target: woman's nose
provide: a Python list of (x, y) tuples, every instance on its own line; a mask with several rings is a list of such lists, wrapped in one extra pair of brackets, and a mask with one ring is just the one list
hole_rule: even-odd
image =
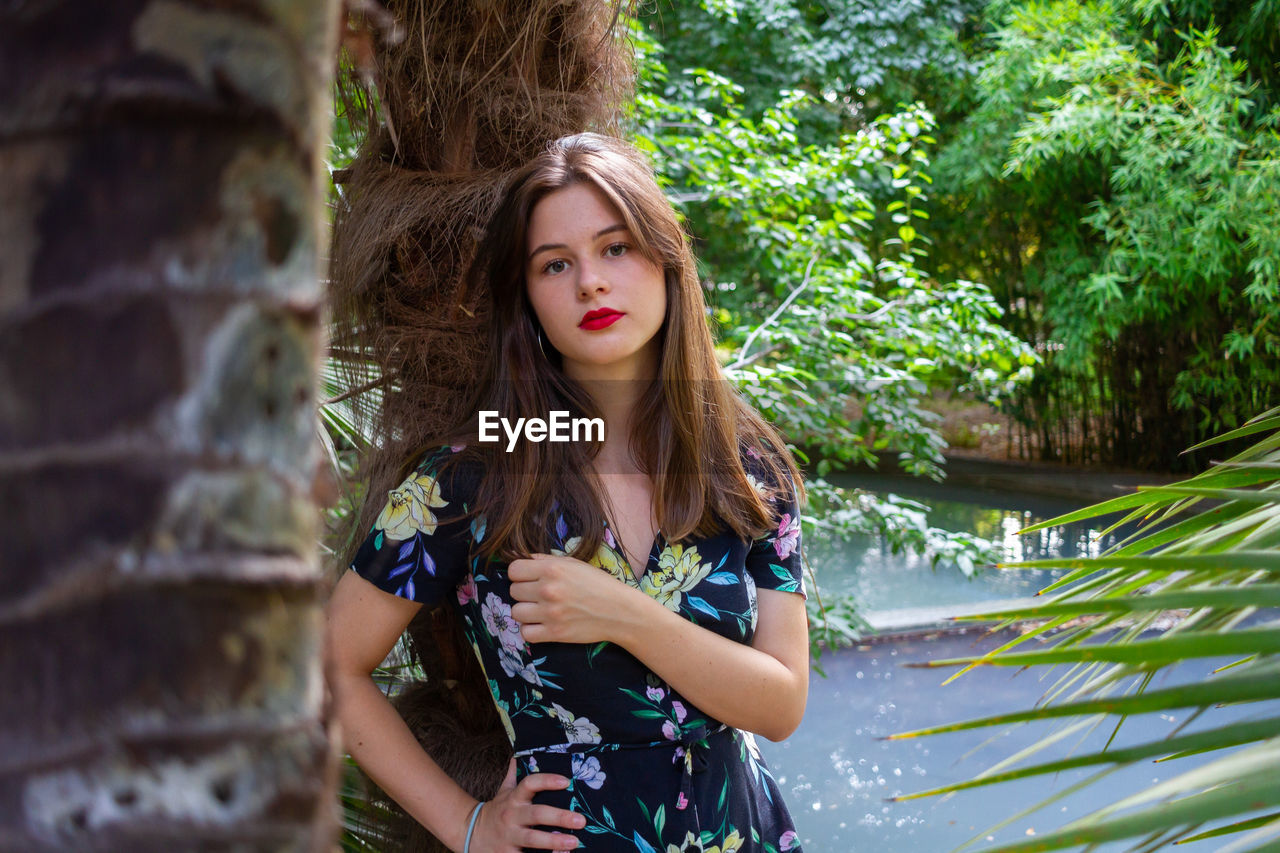
[(587, 297), (601, 293), (607, 293), (609, 289), (608, 281), (596, 268), (594, 264), (587, 263), (581, 266), (578, 284), (580, 295)]

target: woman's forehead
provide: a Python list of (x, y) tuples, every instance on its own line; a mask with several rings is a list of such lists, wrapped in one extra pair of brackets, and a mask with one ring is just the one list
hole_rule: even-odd
[(542, 197), (534, 206), (531, 212), (528, 229), (531, 245), (536, 245), (535, 235), (576, 233), (593, 234), (607, 225), (626, 224), (621, 212), (602, 190), (592, 184), (575, 183), (568, 186), (555, 190)]

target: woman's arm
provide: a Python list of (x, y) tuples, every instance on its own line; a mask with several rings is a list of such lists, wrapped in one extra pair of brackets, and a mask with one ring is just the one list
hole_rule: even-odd
[(622, 646), (704, 712), (726, 723), (777, 741), (788, 737), (800, 723), (807, 697), (809, 653), (806, 612), (802, 595), (763, 589), (758, 592), (758, 626), (751, 646), (739, 643), (696, 625), (639, 590), (621, 583), (593, 566), (570, 557), (537, 555), (530, 559), (512, 561), (509, 570), (512, 597), (518, 600), (512, 611), (526, 641), (590, 643), (609, 641)]
[[(477, 801), (456, 784), (424, 751), (406, 724), (370, 677), (373, 669), (381, 664), (422, 604), (386, 593), (350, 570), (340, 579), (326, 608), (326, 673), (345, 748), (365, 772), (414, 818), (454, 852), (463, 850), (468, 818)], [(516, 853), (520, 847), (560, 850), (576, 848), (578, 839), (570, 835), (533, 830), (536, 825), (581, 828), (582, 817), (566, 810), (531, 804), (534, 792), (567, 787), (569, 780), (555, 774), (529, 774), (517, 787), (511, 772), (501, 792), (482, 810), (472, 842), (473, 851)]]

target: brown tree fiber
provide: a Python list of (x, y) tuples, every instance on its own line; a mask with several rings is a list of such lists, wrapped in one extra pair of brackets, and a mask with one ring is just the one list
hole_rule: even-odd
[[(632, 62), (618, 33), (619, 7), (589, 0), (474, 0), (470, 2), (393, 0), (386, 5), (398, 24), (400, 39), (383, 39), (374, 50), (376, 92), (365, 88), (368, 126), (358, 157), (344, 175), (333, 240), (331, 294), (335, 323), (333, 353), (343, 359), (353, 387), (380, 375), (380, 393), (356, 397), (356, 408), (378, 439), (365, 460), (361, 478), (369, 483), (368, 500), (340, 537), (341, 570), (372, 523), (408, 457), (461, 415), (462, 399), (480, 374), (487, 331), (484, 292), (460, 301), (460, 285), (478, 237), (509, 174), (561, 135), (613, 127), (616, 106), (629, 89)], [(428, 680), (405, 688), (392, 701), (430, 754), (476, 797), (491, 797), (504, 775), (511, 752), (483, 678), (451, 612), (420, 613), (408, 630), (410, 659), (421, 664)], [(380, 849), (441, 852), (445, 849), (366, 779), (373, 800), (389, 810)]]

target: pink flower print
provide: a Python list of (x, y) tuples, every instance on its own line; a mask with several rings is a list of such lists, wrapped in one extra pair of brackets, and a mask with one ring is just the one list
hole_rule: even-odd
[(761, 456), (758, 450), (755, 447), (749, 446), (746, 449), (747, 455), (755, 459), (760, 459)]
[(653, 702), (660, 702), (663, 698), (665, 694), (661, 687), (649, 686), (646, 689), (646, 697)]
[(798, 845), (798, 838), (797, 833), (793, 830), (788, 830), (779, 838), (778, 846), (780, 851), (789, 851), (795, 849)]
[(604, 533), (604, 543), (610, 548), (616, 550), (618, 546), (612, 530), (606, 526)]
[(667, 739), (672, 741), (676, 740), (676, 731), (675, 726), (671, 720), (665, 720), (662, 725), (662, 732)]
[(459, 444), (455, 445), (451, 445), (450, 448), (453, 453), (457, 453), (461, 451), (466, 448), (467, 444)]
[(792, 518), (789, 513), (783, 513), (779, 525), (777, 537), (774, 543), (775, 550), (779, 558), (784, 559), (794, 552), (798, 545), (800, 533), (799, 517)]
[(672, 708), (676, 716), (676, 723), (683, 723), (687, 715), (687, 711), (680, 701), (672, 701)]
[(678, 795), (676, 806), (677, 810), (682, 810), (686, 809), (688, 805), (688, 801), (682, 790)]
[(478, 592), (473, 575), (468, 574), (462, 584), (457, 587), (457, 597), (459, 605), (464, 605), (478, 598)]

